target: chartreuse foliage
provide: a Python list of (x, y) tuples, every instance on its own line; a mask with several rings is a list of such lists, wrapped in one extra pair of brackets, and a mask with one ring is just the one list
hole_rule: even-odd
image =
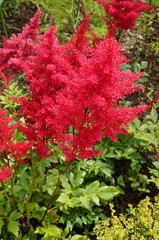
[(42, 10), (43, 16), (42, 20), (43, 22), (43, 27), (44, 29), (48, 27), (48, 19), (50, 19), (50, 24), (56, 25), (57, 27), (57, 34), (60, 39), (62, 42), (68, 40), (70, 36), (70, 34), (72, 34), (83, 18), (87, 15), (91, 13), (91, 23), (92, 29), (98, 36), (103, 37), (105, 34), (106, 29), (106, 25), (105, 24), (101, 18), (104, 14), (104, 10), (102, 8), (97, 2), (98, 1), (90, 0), (70, 0), (61, 1), (53, 0), (23, 0), (20, 2), (25, 3), (32, 3), (40, 9)]
[(147, 2), (155, 6), (159, 6), (159, 4), (158, 0), (146, 0)]
[(134, 240), (138, 240), (140, 239), (145, 240), (149, 239), (151, 240), (155, 240), (159, 239), (159, 195), (155, 195), (154, 202), (151, 202), (149, 197), (148, 196), (143, 200), (140, 201), (137, 207), (132, 208), (134, 207), (131, 205), (129, 205), (128, 213), (124, 215), (122, 214), (121, 213), (118, 217), (115, 213), (115, 212), (114, 208), (112, 204), (110, 204), (111, 213), (111, 217), (102, 222), (95, 230), (97, 237), (98, 240), (103, 240), (107, 239), (112, 240), (127, 240), (129, 239)]
[(22, 97), (20, 96), (24, 95), (24, 90), (21, 88), (20, 88), (18, 83), (14, 82), (12, 82), (8, 87), (8, 88), (4, 90), (3, 95), (0, 95), (0, 105), (5, 109), (6, 109), (12, 114), (16, 113), (16, 110), (19, 105), (18, 102), (14, 102), (15, 98)]

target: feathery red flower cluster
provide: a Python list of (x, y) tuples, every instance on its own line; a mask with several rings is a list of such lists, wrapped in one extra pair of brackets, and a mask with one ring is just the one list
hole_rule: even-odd
[(114, 27), (115, 29), (117, 28), (125, 30), (132, 29), (134, 26), (136, 20), (139, 16), (141, 12), (148, 10), (152, 10), (154, 8), (147, 3), (148, 2), (143, 2), (140, 0), (135, 0), (137, 1), (131, 0), (111, 0), (106, 2), (105, 0), (97, 0), (104, 8), (106, 13), (112, 18), (106, 22), (111, 26), (109, 27)]
[(134, 84), (142, 74), (124, 72), (120, 70), (121, 66), (126, 60), (121, 50), (118, 42), (113, 38), (106, 38), (92, 46), (89, 43), (89, 39), (85, 36), (88, 30), (89, 18), (85, 19), (68, 43), (64, 45), (60, 45), (55, 35), (55, 27), (51, 27), (42, 35), (38, 35), (38, 29), (40, 12), (38, 11), (30, 24), (26, 26), (21, 34), (13, 35), (9, 40), (5, 40), (4, 46), (0, 51), (0, 69), (7, 75), (19, 72), (23, 72), (30, 89), (27, 97), (21, 99), (21, 107), (20, 114), (25, 118), (25, 125), (20, 128), (26, 135), (28, 142), (33, 142), (39, 156), (42, 157), (47, 157), (49, 153), (49, 146), (52, 144), (58, 144), (66, 156), (66, 161), (71, 161), (76, 158), (82, 159), (93, 157), (97, 152), (94, 148), (97, 141), (101, 141), (103, 136), (105, 136), (117, 141), (116, 134), (120, 133), (125, 134), (127, 125), (140, 113), (146, 109), (146, 106), (140, 106), (132, 108), (128, 107), (118, 107), (118, 100), (138, 90), (138, 87), (134, 87)]
[(10, 164), (9, 160), (10, 158), (14, 158), (17, 161), (22, 161), (24, 156), (25, 158), (28, 151), (31, 147), (32, 143), (30, 142), (19, 142), (15, 139), (14, 134), (16, 129), (20, 126), (19, 123), (19, 122), (13, 124), (12, 121), (13, 120), (12, 118), (8, 116), (8, 112), (0, 108), (0, 158), (1, 160), (4, 164), (0, 166), (1, 171), (0, 172), (0, 182), (4, 181), (11, 177), (12, 173), (12, 167)]

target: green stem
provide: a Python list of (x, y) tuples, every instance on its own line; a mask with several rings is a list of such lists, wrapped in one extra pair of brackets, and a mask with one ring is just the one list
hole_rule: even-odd
[(49, 213), (54, 210), (58, 208), (62, 205), (64, 204), (62, 203), (59, 204), (50, 209), (48, 209), (48, 213)]
[[(33, 189), (35, 189), (35, 166), (32, 158), (31, 158), (32, 172), (32, 181)], [(34, 192), (34, 199), (35, 203), (36, 201), (37, 196), (35, 190)]]
[(2, 4), (0, 4), (0, 16), (2, 23), (4, 33), (6, 37), (7, 38), (8, 38), (8, 34), (6, 26), (6, 24), (3, 13), (2, 8)]
[[(58, 180), (58, 181), (55, 189), (52, 196), (51, 197), (47, 206), (44, 214), (41, 221), (40, 220), (41, 224), (45, 218), (45, 217), (47, 214), (49, 210), (49, 208), (53, 201), (56, 195), (57, 191), (58, 190), (61, 183), (61, 179)], [(62, 174), (62, 175), (66, 175), (65, 174), (71, 163), (72, 162), (68, 162)]]
[(79, 13), (80, 15), (80, 10), (81, 0), (78, 0), (77, 6), (77, 10), (76, 19), (75, 27), (77, 27), (78, 23)]
[(26, 212), (27, 224), (31, 225), (30, 224), (30, 211), (28, 205), (28, 195), (26, 194), (24, 201), (26, 209)]

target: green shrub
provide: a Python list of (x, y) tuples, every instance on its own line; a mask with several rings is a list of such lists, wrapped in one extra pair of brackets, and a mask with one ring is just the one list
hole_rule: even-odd
[(120, 214), (119, 216), (116, 215), (112, 204), (110, 204), (111, 213), (111, 217), (108, 219), (102, 222), (95, 230), (95, 231), (97, 235), (97, 239), (102, 240), (108, 239), (111, 240), (151, 240), (155, 240), (159, 239), (159, 196), (158, 194), (155, 198), (155, 202), (153, 203), (151, 202), (149, 197), (147, 197), (139, 203), (137, 207), (133, 209), (132, 205), (129, 205), (129, 209), (127, 215)]

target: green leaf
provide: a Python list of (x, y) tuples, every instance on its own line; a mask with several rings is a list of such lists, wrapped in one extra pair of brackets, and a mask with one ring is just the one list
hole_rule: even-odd
[(21, 213), (24, 213), (25, 207), (25, 206), (24, 202), (19, 202), (18, 204), (18, 208)]
[(46, 229), (43, 227), (38, 226), (35, 231), (35, 233), (40, 234), (42, 235), (46, 233)]
[(61, 229), (54, 225), (50, 225), (46, 231), (46, 234), (45, 234), (43, 239), (47, 239), (49, 237), (53, 237), (60, 238), (61, 240), (62, 230)]
[(61, 194), (57, 200), (58, 202), (63, 203), (68, 203), (70, 200), (67, 194), (63, 193), (61, 193)]
[(22, 215), (22, 214), (16, 211), (12, 211), (11, 215), (10, 213), (10, 218), (11, 220), (15, 220), (19, 219)]
[(95, 195), (93, 196), (91, 197), (93, 198), (91, 198), (94, 203), (99, 206), (99, 197)]
[(84, 176), (87, 174), (83, 171), (77, 171), (79, 172), (75, 172), (74, 175), (71, 171), (70, 176), (70, 181), (73, 188), (77, 188), (78, 187), (83, 183), (84, 179)]
[(120, 186), (125, 187), (125, 182), (124, 184), (123, 176), (121, 175), (117, 178), (117, 182)]
[(2, 229), (2, 228), (4, 224), (4, 222), (1, 218), (0, 221), (0, 234)]
[(87, 208), (85, 209), (91, 210), (90, 199), (90, 197), (86, 196), (82, 196), (80, 197), (79, 198), (79, 199), (81, 203), (82, 207)]
[(68, 239), (73, 240), (85, 240), (89, 239), (85, 236), (79, 235), (77, 234)]
[(146, 69), (148, 65), (148, 62), (146, 61), (141, 61), (141, 69)]
[(19, 233), (19, 222), (12, 220), (10, 220), (8, 224), (8, 231), (12, 233), (17, 237), (18, 237)]
[(84, 190), (84, 194), (89, 195), (95, 194), (98, 189), (100, 185), (99, 181), (95, 181), (86, 186), (86, 189)]
[(152, 162), (154, 166), (158, 169), (159, 169), (159, 162), (157, 161), (153, 161), (155, 162)]
[(158, 114), (155, 108), (152, 108), (151, 113), (150, 114), (152, 119), (154, 123), (156, 123), (158, 118)]
[(135, 63), (133, 67), (134, 72), (139, 72), (140, 71), (140, 67), (141, 67), (139, 63)]
[(116, 196), (120, 193), (118, 189), (116, 187), (110, 186), (103, 186), (99, 188), (97, 195), (104, 200), (107, 201), (111, 200), (112, 198)]

